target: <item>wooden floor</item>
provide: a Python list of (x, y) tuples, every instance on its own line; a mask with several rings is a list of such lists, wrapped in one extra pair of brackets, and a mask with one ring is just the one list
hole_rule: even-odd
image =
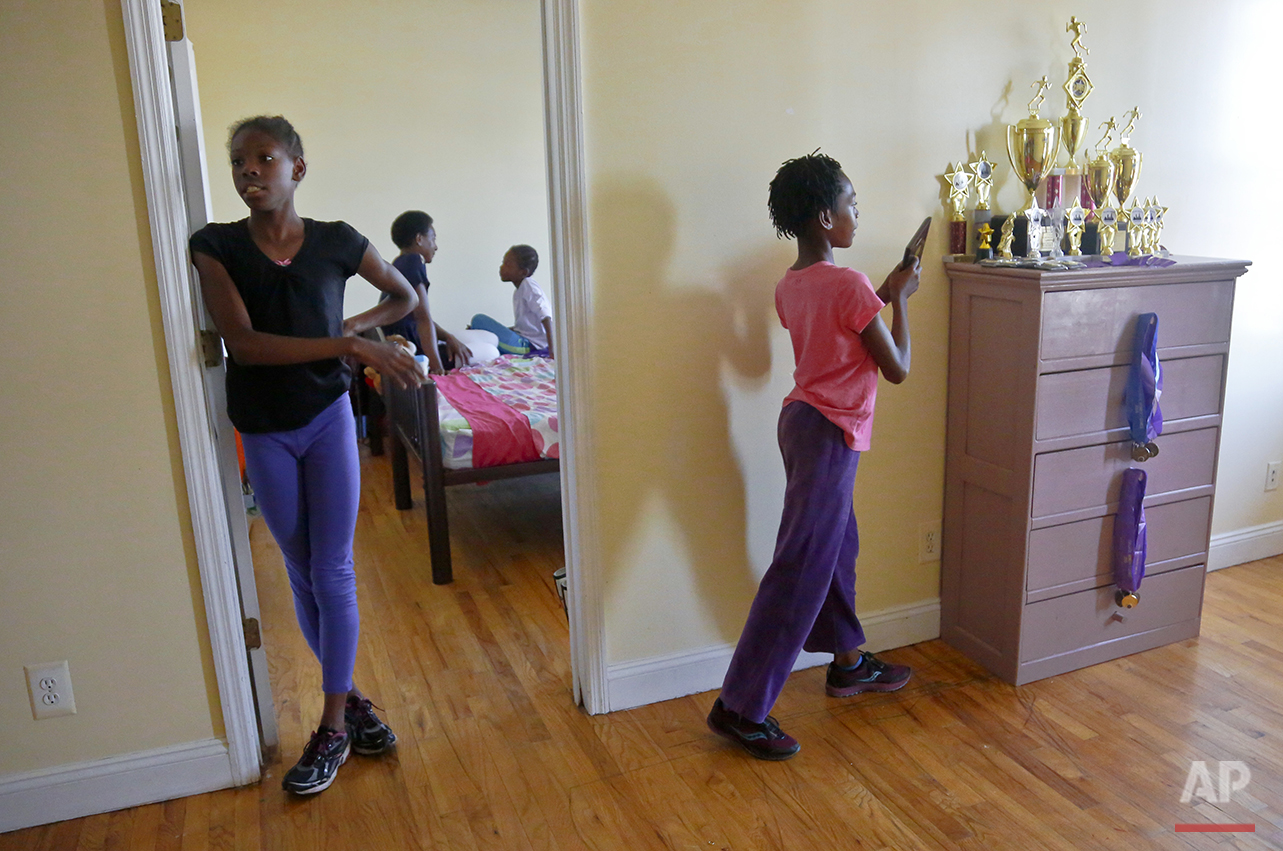
[[(822, 668), (799, 672), (789, 682), (774, 712), (803, 747), (789, 763), (759, 763), (711, 735), (703, 724), (712, 693), (591, 718), (571, 705), (566, 622), (550, 576), (562, 560), (557, 480), (550, 477), (451, 488), (456, 582), (443, 588), (430, 584), (421, 500), (410, 514), (394, 510), (386, 458), (364, 458), (366, 483), (357, 541), (363, 630), (357, 682), (382, 706), (401, 739), (395, 755), (350, 758), (331, 789), (310, 800), (286, 796), (278, 785), (319, 715), (319, 675), (295, 624), (278, 552), (258, 521), (252, 531), (284, 756), (268, 766), (262, 784), (0, 835), (0, 851), (23, 849), (625, 849), (1189, 849), (1283, 848), (1283, 557), (1210, 574), (1200, 638), (1019, 688), (1001, 683), (938, 641), (887, 652), (886, 657), (915, 666), (915, 679), (900, 693), (840, 700), (824, 697)], [(1220, 759), (1246, 762), (1252, 781), (1227, 803), (1179, 802), (1193, 761), (1204, 761), (1215, 780)], [(1177, 823), (1250, 823), (1256, 833), (1176, 833)]]

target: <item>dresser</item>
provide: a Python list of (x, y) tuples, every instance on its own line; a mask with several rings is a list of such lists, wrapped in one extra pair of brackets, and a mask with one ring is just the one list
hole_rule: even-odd
[[(945, 499), (941, 576), (941, 635), (944, 640), (1003, 679), (1018, 685), (1198, 635), (1220, 438), (1235, 283), (1248, 262), (1176, 256), (1177, 264), (1164, 268), (1126, 266), (1072, 271), (990, 268), (964, 263), (945, 264), (951, 285)], [(1123, 399), (1138, 314), (1158, 314), (1158, 355), (1163, 373), (1164, 432), (1155, 440), (1161, 452), (1145, 462), (1134, 462)], [(1136, 608), (1121, 609), (1115, 601), (1111, 556), (1113, 528), (1123, 471), (1132, 465), (1146, 469), (1147, 570)]]

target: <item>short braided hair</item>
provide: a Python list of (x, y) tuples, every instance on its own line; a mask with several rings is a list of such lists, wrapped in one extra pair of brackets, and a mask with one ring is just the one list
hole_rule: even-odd
[(772, 222), (779, 237), (800, 237), (810, 221), (822, 212), (832, 210), (842, 189), (842, 167), (835, 159), (820, 153), (818, 148), (813, 154), (785, 161), (778, 170), (769, 187), (768, 207)]
[(272, 116), (260, 115), (236, 121), (230, 128), (227, 145), (229, 152), (236, 136), (245, 130), (255, 130), (270, 136), (283, 146), (292, 158), (304, 157), (304, 151), (301, 138), (291, 123), (281, 115)]

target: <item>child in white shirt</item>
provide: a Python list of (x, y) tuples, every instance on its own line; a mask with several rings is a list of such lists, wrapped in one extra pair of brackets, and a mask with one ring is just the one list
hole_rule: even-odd
[(498, 337), (498, 347), (501, 352), (512, 354), (545, 354), (552, 358), (551, 310), (547, 297), (531, 276), (538, 265), (538, 254), (530, 245), (514, 245), (506, 252), (499, 270), (500, 279), (515, 286), (513, 299), (514, 325), (508, 328), (486, 314), (477, 314), (471, 319), (470, 328), (491, 331)]

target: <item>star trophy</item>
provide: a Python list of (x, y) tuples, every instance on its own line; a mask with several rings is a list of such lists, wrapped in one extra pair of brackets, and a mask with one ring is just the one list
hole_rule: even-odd
[(978, 235), (981, 227), (989, 225), (993, 217), (990, 208), (989, 200), (992, 188), (995, 164), (987, 159), (987, 153), (982, 150), (978, 159), (969, 163), (967, 167), (973, 175), (972, 183), (977, 196), (976, 208), (973, 212), (973, 223)]
[(1067, 97), (1067, 113), (1061, 120), (1062, 139), (1069, 156), (1066, 174), (1078, 174), (1078, 167), (1076, 153), (1082, 142), (1088, 121), (1081, 111), (1083, 103), (1092, 90), (1093, 85), (1087, 74), (1082, 56), (1091, 52), (1082, 43), (1081, 38), (1086, 29), (1085, 25), (1072, 16), (1065, 30), (1074, 34), (1071, 46), (1075, 54), (1069, 64), (1068, 75), (1064, 87)]
[(966, 253), (967, 231), (965, 208), (973, 176), (960, 161), (957, 165), (951, 165), (945, 177), (949, 184), (949, 201), (951, 209), (949, 248), (950, 254), (961, 255)]
[[(1123, 116), (1130, 117), (1126, 126), (1120, 133), (1121, 144), (1110, 153), (1115, 165), (1114, 192), (1120, 210), (1126, 205), (1141, 171), (1142, 159), (1141, 153), (1131, 147), (1129, 143), (1137, 120), (1142, 116), (1137, 106)], [(1133, 254), (1133, 240), (1128, 221), (1128, 256), (1139, 256), (1138, 252)]]
[(1109, 257), (1113, 255), (1112, 242), (1117, 229), (1117, 210), (1112, 204), (1112, 192), (1116, 170), (1114, 161), (1109, 154), (1109, 146), (1116, 124), (1112, 116), (1108, 121), (1102, 122), (1101, 127), (1106, 129), (1105, 134), (1096, 145), (1097, 156), (1087, 163), (1086, 174), (1087, 191), (1094, 206), (1091, 219), (1097, 223), (1097, 234), (1098, 254), (1103, 257)]
[(1058, 124), (1039, 115), (1039, 111), (1049, 85), (1046, 76), (1032, 84), (1038, 91), (1028, 105), (1030, 114), (1015, 125), (1007, 127), (1007, 144), (1009, 157), (1016, 174), (1029, 192), (1028, 207), (1021, 212), (1028, 221), (1027, 242), (1028, 246), (1027, 259), (1037, 261), (1042, 259), (1039, 249), (1038, 230), (1043, 213), (1037, 204), (1035, 191), (1042, 179), (1054, 165), (1060, 142)]
[(1075, 198), (1072, 205), (1066, 210), (1068, 239), (1070, 249), (1068, 253), (1071, 256), (1081, 256), (1080, 246), (1086, 223), (1086, 210), (1081, 206), (1079, 199)]

